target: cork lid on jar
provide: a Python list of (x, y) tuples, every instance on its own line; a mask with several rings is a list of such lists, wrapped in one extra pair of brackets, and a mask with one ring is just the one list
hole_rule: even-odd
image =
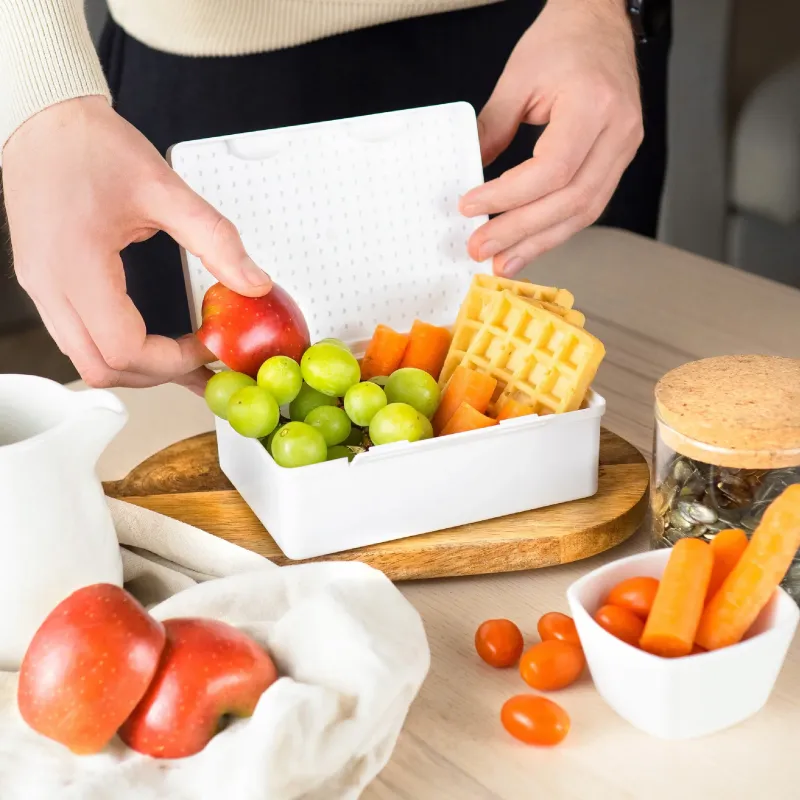
[(655, 387), (656, 410), (659, 421), (658, 432), (664, 442), (675, 451), (694, 459), (727, 467), (755, 469), (767, 469), (800, 465), (800, 359), (758, 355), (736, 355), (710, 358), (688, 363), (666, 374)]

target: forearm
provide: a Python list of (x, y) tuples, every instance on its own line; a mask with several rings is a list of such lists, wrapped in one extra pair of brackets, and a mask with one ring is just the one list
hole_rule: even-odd
[(109, 91), (86, 24), (82, 0), (0, 0), (0, 149), (20, 125), (42, 109), (68, 99), (90, 95), (102, 95), (109, 99)]
[(633, 32), (628, 13), (628, 0), (547, 0), (547, 6), (567, 6), (574, 10), (590, 14), (598, 20), (606, 23), (610, 21), (620, 25), (620, 32), (631, 37)]
[(566, 5), (577, 6), (595, 13), (627, 17), (627, 13), (628, 4), (627, 0), (547, 0), (548, 5), (555, 5), (559, 4)]

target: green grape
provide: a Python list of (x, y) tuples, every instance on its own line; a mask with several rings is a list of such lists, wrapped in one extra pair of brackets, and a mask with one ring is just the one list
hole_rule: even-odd
[(261, 439), (262, 443), (269, 454), (271, 455), (271, 445), (273, 440), (275, 436), (286, 423), (282, 419), (278, 425), (268, 436)]
[(257, 386), (246, 386), (235, 393), (230, 399), (227, 411), (228, 420), (232, 428), (241, 435), (250, 438), (262, 438), (268, 436), (278, 425), (280, 414), (278, 405), (274, 397), (264, 388)]
[(286, 468), (300, 467), (322, 462), (326, 460), (328, 451), (324, 438), (318, 430), (302, 422), (290, 422), (281, 428), (273, 439), (271, 445), (271, 453), (277, 464)]
[(385, 388), (386, 395), (389, 403), (405, 403), (410, 405), (426, 417), (430, 419), (437, 410), (440, 399), (440, 392), (439, 387), (435, 379), (425, 371), (414, 368), (401, 368), (394, 372), (389, 378)]
[(302, 378), (299, 364), (291, 358), (286, 356), (274, 356), (265, 361), (260, 368), (257, 375), (257, 383), (271, 393), (281, 407), (296, 399), (302, 385)]
[(424, 439), (428, 430), (425, 424), (426, 419), (410, 405), (403, 403), (394, 403), (386, 406), (375, 414), (370, 424), (369, 429), (370, 438), (375, 445), (381, 445), (401, 441), (415, 442)]
[(356, 425), (363, 427), (368, 426), (377, 412), (388, 404), (387, 397), (383, 389), (375, 383), (368, 381), (356, 384), (349, 389), (344, 398), (344, 407), (347, 414)]
[(350, 351), (330, 342), (324, 342), (311, 346), (304, 354), (301, 360), (301, 369), (303, 378), (308, 385), (325, 395), (337, 397), (343, 397), (349, 388), (360, 381), (360, 368), (356, 359)]
[(242, 373), (227, 370), (215, 374), (209, 380), (205, 389), (205, 400), (210, 410), (219, 418), (227, 419), (227, 410), (230, 399), (238, 390), (250, 386), (255, 386), (256, 382), (250, 377)]
[(292, 421), (303, 422), (312, 409), (321, 406), (335, 406), (337, 402), (335, 398), (323, 394), (317, 391), (306, 384), (303, 384), (296, 398), (291, 402), (289, 407), (290, 417)]
[(322, 434), (328, 447), (341, 444), (347, 439), (351, 432), (351, 422), (344, 410), (335, 406), (319, 406), (311, 411), (305, 419), (305, 423), (319, 430)]
[(332, 344), (349, 351), (348, 347), (342, 340), (335, 338), (327, 338), (319, 341), (318, 344)]
[(389, 376), (376, 376), (369, 379), (369, 381), (378, 385), (382, 388), (385, 388), (389, 380)]
[(349, 462), (356, 456), (349, 447), (340, 444), (328, 448), (327, 460), (329, 461), (343, 458), (347, 458)]
[(420, 422), (424, 429), (424, 433), (421, 439), (428, 439), (433, 438), (434, 435), (432, 425), (430, 420), (422, 414), (419, 414), (420, 418)]

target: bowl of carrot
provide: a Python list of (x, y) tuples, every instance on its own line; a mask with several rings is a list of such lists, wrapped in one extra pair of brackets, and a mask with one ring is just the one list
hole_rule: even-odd
[(800, 484), (787, 488), (766, 511), (761, 523), (749, 539), (741, 530), (721, 531), (710, 544), (701, 539), (681, 539), (672, 549), (647, 552), (613, 562), (588, 573), (569, 587), (567, 596), (588, 665), (598, 692), (621, 717), (645, 732), (662, 739), (686, 739), (707, 735), (738, 724), (758, 712), (769, 698), (800, 620), (799, 607), (779, 585), (800, 547)]

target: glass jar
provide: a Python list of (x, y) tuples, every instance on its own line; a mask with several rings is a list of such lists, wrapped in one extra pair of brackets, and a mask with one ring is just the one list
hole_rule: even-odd
[[(724, 356), (689, 363), (665, 375), (655, 387), (655, 426), (651, 499), (653, 547), (671, 547), (678, 539), (689, 536), (711, 540), (721, 529), (738, 528), (752, 535), (768, 505), (790, 484), (800, 483), (800, 360), (767, 356)], [(783, 587), (800, 603), (800, 552), (784, 578)]]

